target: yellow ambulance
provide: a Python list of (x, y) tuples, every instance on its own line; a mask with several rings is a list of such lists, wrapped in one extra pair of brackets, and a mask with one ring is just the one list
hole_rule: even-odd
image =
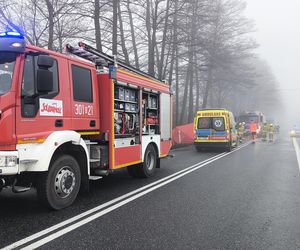
[(205, 148), (222, 148), (228, 151), (231, 151), (233, 147), (237, 147), (237, 131), (234, 116), (229, 110), (223, 109), (207, 109), (198, 111), (196, 116), (194, 120), (195, 134), (195, 139), (194, 144), (197, 150), (200, 151)]

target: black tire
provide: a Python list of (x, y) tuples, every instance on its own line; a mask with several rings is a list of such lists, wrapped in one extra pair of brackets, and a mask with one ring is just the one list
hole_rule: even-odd
[(153, 145), (150, 144), (146, 149), (144, 157), (144, 162), (140, 165), (139, 172), (139, 176), (143, 178), (147, 178), (154, 175), (157, 165), (157, 159), (158, 157), (155, 149)]
[(51, 165), (48, 172), (42, 173), (38, 180), (37, 187), (37, 191), (39, 199), (42, 203), (42, 204), (51, 209), (58, 210), (65, 208), (71, 205), (75, 200), (77, 196), (80, 189), (81, 179), (81, 174), (79, 165), (75, 158), (69, 155), (62, 155), (57, 158)]
[(144, 162), (140, 164), (127, 167), (128, 174), (133, 177), (136, 178), (147, 178), (153, 176), (157, 167), (158, 159), (158, 157), (155, 149), (153, 145), (150, 144), (146, 149), (144, 157)]

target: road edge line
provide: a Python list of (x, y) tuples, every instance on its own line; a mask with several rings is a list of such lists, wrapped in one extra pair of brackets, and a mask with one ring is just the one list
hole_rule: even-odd
[(299, 175), (300, 173), (300, 148), (296, 138), (294, 137), (292, 139), (293, 141), (293, 145), (296, 153), (297, 163), (298, 161)]

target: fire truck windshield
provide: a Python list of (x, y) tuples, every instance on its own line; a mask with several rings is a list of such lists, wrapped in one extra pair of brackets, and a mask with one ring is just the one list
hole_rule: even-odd
[(257, 122), (255, 123), (259, 122), (259, 116), (257, 115), (246, 115), (244, 116), (240, 116), (239, 118), (239, 122), (244, 122), (246, 123)]
[(16, 53), (8, 52), (0, 52), (0, 96), (10, 91), (12, 83), (12, 78), (15, 64), (16, 58)]

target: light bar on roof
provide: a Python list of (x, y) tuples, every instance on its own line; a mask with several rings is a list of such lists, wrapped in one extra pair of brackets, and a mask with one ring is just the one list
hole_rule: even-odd
[(12, 52), (23, 53), (25, 50), (25, 41), (24, 37), (20, 32), (14, 31), (7, 31), (5, 32), (1, 32), (0, 35), (0, 53), (1, 51), (6, 52)]

